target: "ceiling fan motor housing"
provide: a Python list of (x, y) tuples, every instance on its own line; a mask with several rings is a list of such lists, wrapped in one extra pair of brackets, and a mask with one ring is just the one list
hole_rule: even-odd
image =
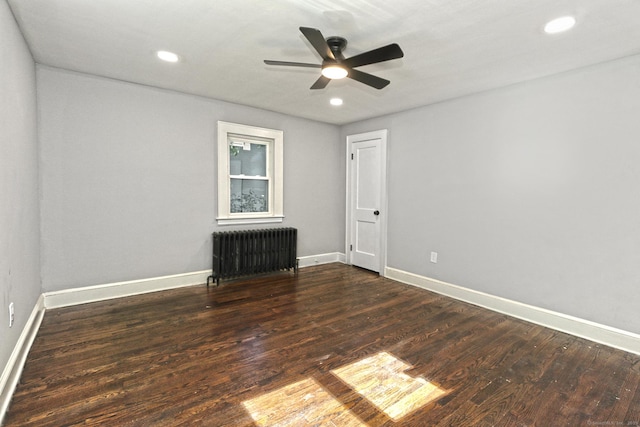
[(345, 38), (337, 36), (331, 36), (326, 39), (327, 44), (332, 52), (337, 61), (346, 59), (345, 58), (342, 53), (344, 49), (345, 49), (347, 45), (347, 41)]

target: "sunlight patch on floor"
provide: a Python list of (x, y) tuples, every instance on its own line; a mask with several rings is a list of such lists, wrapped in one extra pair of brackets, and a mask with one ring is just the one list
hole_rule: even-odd
[(403, 372), (413, 367), (386, 352), (381, 352), (374, 355), (338, 369), (331, 372), (395, 421), (397, 421), (411, 412), (444, 395), (446, 391), (420, 377), (414, 378)]
[(300, 426), (307, 425), (332, 427), (336, 426), (355, 427), (366, 426), (337, 400), (313, 379), (307, 379), (243, 402), (244, 406), (258, 426)]

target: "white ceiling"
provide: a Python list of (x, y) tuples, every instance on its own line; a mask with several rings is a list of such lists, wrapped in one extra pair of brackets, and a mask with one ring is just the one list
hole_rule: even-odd
[[(342, 124), (404, 110), (617, 58), (640, 53), (640, 0), (224, 0), (8, 0), (37, 63), (247, 105), (335, 124)], [(404, 58), (358, 68), (392, 81), (384, 90), (373, 89), (350, 79), (330, 82), (325, 90), (308, 89), (320, 75), (317, 69), (267, 66), (263, 59), (320, 63), (320, 57), (297, 29), (301, 26), (319, 28), (325, 37), (337, 35), (347, 38), (346, 58), (391, 43), (399, 43), (405, 54)], [(569, 32), (551, 36), (541, 30), (549, 19), (569, 14), (576, 16), (577, 26)], [(155, 55), (156, 50), (169, 50), (179, 54), (183, 60), (175, 64), (160, 62)], [(331, 97), (342, 97), (345, 104), (337, 108), (328, 104)]]

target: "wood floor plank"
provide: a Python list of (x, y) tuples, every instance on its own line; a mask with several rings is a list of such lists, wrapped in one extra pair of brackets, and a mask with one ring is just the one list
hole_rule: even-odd
[[(257, 426), (244, 402), (269, 402), (260, 396), (285, 396), (292, 384), (317, 384), (309, 390), (334, 399), (326, 413), (310, 407), (307, 416), (329, 423), (346, 418), (368, 426), (526, 426), (587, 425), (593, 422), (640, 426), (640, 357), (386, 279), (364, 270), (337, 263), (303, 269), (296, 275), (285, 273), (225, 282), (218, 287), (196, 286), (46, 311), (5, 420), (6, 426), (114, 425), (119, 426)], [(401, 376), (406, 383), (408, 376), (441, 388), (445, 394), (394, 420), (365, 396), (368, 390), (378, 390)], [(389, 359), (396, 358), (407, 370), (373, 375), (358, 393), (354, 380), (338, 378), (335, 372), (363, 375), (351, 370), (339, 369), (360, 361)], [(279, 404), (280, 409), (296, 407), (295, 402)], [(295, 414), (277, 414), (283, 421)], [(335, 407), (348, 414), (341, 418)], [(396, 410), (399, 404), (385, 403)]]

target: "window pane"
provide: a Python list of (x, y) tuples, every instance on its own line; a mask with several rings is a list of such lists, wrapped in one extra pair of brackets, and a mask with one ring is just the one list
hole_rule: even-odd
[(235, 175), (258, 176), (263, 177), (267, 177), (267, 154), (266, 145), (235, 140), (231, 140), (229, 145), (230, 165), (230, 174)]
[(231, 213), (256, 212), (268, 212), (268, 180), (235, 179), (231, 179), (230, 199), (231, 205)]

